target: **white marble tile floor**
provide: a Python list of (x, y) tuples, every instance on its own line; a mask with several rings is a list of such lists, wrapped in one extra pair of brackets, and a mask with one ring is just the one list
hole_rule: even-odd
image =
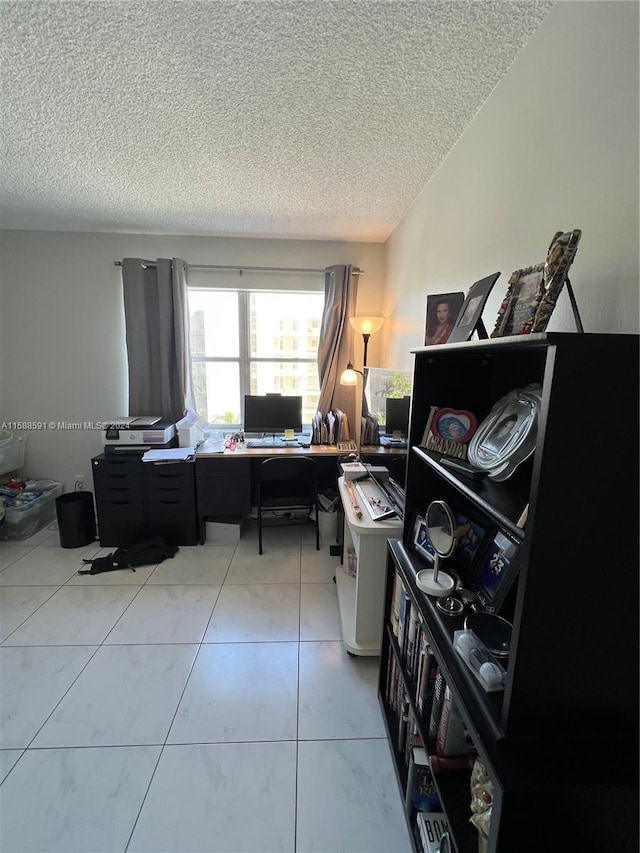
[(0, 544), (0, 853), (192, 853), (412, 853), (377, 697), (378, 658), (357, 658), (346, 653), (342, 644), (334, 575), (343, 569), (324, 544), (319, 553), (302, 526), (269, 529), (263, 556), (258, 556), (255, 521), (248, 520), (240, 541), (181, 548), (172, 560), (136, 570), (79, 577), (83, 557), (103, 556), (111, 550), (93, 546), (63, 550), (56, 531), (41, 532), (27, 542)]

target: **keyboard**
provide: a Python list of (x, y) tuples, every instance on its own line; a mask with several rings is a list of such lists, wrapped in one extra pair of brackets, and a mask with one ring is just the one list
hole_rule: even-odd
[(384, 435), (379, 438), (381, 446), (393, 447), (402, 448), (407, 448), (407, 439), (395, 439)]
[(304, 446), (304, 442), (309, 443), (309, 439), (303, 435), (292, 439), (276, 438), (270, 436), (265, 438), (249, 439), (245, 441), (245, 447), (248, 449), (271, 448), (271, 449)]

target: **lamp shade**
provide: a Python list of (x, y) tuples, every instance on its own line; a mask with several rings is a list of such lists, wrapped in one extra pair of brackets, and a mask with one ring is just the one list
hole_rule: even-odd
[(340, 385), (353, 386), (357, 385), (358, 380), (358, 376), (357, 376), (360, 371), (356, 371), (353, 367), (352, 362), (349, 362), (346, 369), (341, 373), (340, 380)]
[(380, 330), (384, 322), (384, 317), (362, 317), (353, 317), (349, 318), (349, 322), (354, 330), (364, 335), (368, 335), (373, 334)]

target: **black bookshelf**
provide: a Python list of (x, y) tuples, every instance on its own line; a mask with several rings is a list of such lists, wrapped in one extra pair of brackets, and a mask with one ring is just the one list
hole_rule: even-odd
[[(397, 574), (426, 634), (461, 717), (474, 754), (481, 759), (495, 788), (487, 853), (581, 850), (638, 851), (638, 336), (546, 333), (416, 349), (406, 477), (406, 502), (402, 538), (388, 541), (388, 572), (379, 694), (402, 796), (406, 785), (405, 748), (396, 742), (398, 725), (386, 694), (387, 675), (393, 662), (403, 680), (415, 715), (415, 685), (391, 625), (394, 578)], [(518, 544), (518, 574), (498, 613), (514, 625), (504, 690), (486, 694), (453, 647), (453, 634), (462, 624), (443, 615), (416, 584), (416, 573), (429, 565), (412, 544), (415, 518), (435, 499), (445, 500), (453, 510), (482, 521), (486, 529), (506, 531)], [(481, 421), (502, 395), (535, 382), (543, 387), (535, 451), (506, 481), (471, 480), (440, 464), (441, 455), (420, 446), (431, 405), (471, 410)], [(470, 769), (433, 773), (457, 853), (477, 853), (478, 834), (470, 823)], [(456, 570), (466, 586), (472, 585), (475, 565), (457, 566), (455, 553), (444, 567)], [(624, 410), (624, 452), (616, 453), (620, 440), (613, 432), (612, 411)], [(415, 727), (426, 745), (428, 722), (417, 714)], [(413, 820), (407, 815), (414, 847), (420, 850)], [(625, 377), (623, 397), (617, 397), (621, 376)]]

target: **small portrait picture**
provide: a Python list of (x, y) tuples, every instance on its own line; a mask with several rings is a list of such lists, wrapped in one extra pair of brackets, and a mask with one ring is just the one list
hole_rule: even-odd
[(468, 302), (463, 313), (458, 322), (458, 327), (465, 327), (470, 325), (475, 316), (483, 297), (479, 295), (471, 298)]
[(417, 551), (431, 562), (435, 560), (435, 554), (427, 533), (425, 518), (418, 514), (414, 526), (414, 537), (413, 541)]
[(518, 431), (518, 417), (514, 412), (500, 419), (491, 431), (486, 437), (484, 444), (488, 449), (493, 451), (497, 454), (501, 454)]
[(425, 335), (425, 346), (443, 344), (447, 342), (456, 322), (459, 313), (464, 301), (464, 293), (459, 292), (434, 295), (428, 295), (427, 300), (427, 311)]
[(452, 440), (459, 443), (466, 443), (471, 439), (477, 428), (477, 419), (472, 412), (465, 410), (456, 410), (449, 408), (439, 408), (434, 416), (432, 424), (432, 432), (438, 437), (445, 439)]
[(454, 328), (449, 338), (450, 343), (470, 340), (476, 331), (480, 338), (487, 338), (487, 333), (482, 320), (482, 314), (487, 298), (501, 272), (496, 272), (476, 282), (470, 287), (457, 319), (454, 324)]
[(456, 553), (458, 558), (464, 565), (468, 566), (472, 563), (485, 536), (486, 532), (484, 528), (468, 519), (467, 517), (460, 513), (455, 514), (457, 524), (456, 531), (458, 543)]

